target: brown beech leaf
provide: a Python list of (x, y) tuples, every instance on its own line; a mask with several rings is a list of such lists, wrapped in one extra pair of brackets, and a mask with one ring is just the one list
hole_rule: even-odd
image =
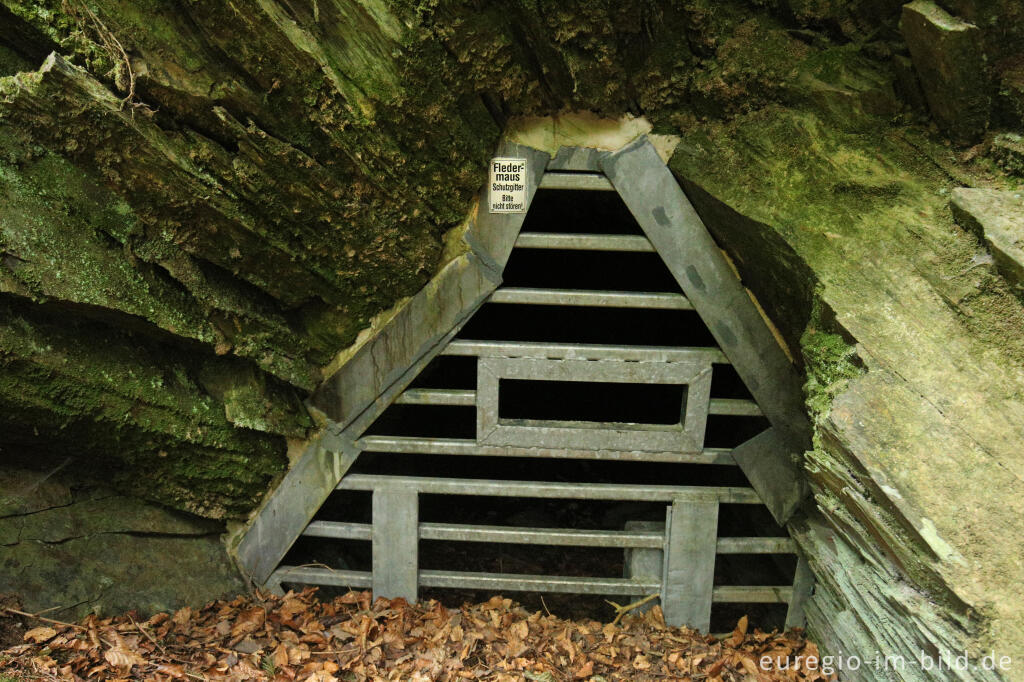
[(737, 647), (744, 641), (748, 627), (748, 616), (744, 615), (739, 620), (736, 627), (733, 632), (731, 637), (728, 641), (728, 644), (732, 647)]
[(575, 679), (580, 679), (587, 678), (593, 675), (594, 661), (592, 660), (587, 660), (574, 675)]
[(169, 664), (163, 663), (157, 665), (157, 672), (170, 676), (176, 679), (181, 679), (186, 677), (184, 666), (180, 664)]
[(31, 629), (24, 634), (23, 639), (27, 642), (39, 644), (43, 643), (53, 638), (57, 635), (57, 631), (53, 628), (44, 626)]
[(130, 668), (134, 665), (144, 665), (148, 662), (137, 653), (121, 646), (117, 646), (109, 649), (104, 653), (104, 658), (110, 665), (120, 668)]
[(257, 606), (241, 612), (236, 620), (234, 625), (231, 630), (231, 638), (237, 638), (252, 633), (262, 627), (266, 619), (266, 612), (263, 607)]

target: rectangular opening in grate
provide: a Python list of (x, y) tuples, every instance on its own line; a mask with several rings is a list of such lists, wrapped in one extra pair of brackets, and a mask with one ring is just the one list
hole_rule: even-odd
[(563, 547), (548, 545), (511, 544), (476, 542), (453, 542), (421, 540), (419, 544), (420, 566), (422, 570), (451, 570), (455, 566), (459, 572), (556, 576), (594, 577), (622, 578), (623, 553), (621, 549), (588, 547), (578, 547), (568, 551)]
[(554, 250), (526, 248), (515, 248), (512, 253), (503, 274), (503, 286), (520, 287), (647, 292), (680, 292), (679, 286), (657, 253)]
[(729, 486), (747, 486), (747, 481), (737, 466), (678, 464), (647, 462), (525, 457), (484, 457), (443, 455), (363, 452), (351, 469), (351, 473), (378, 474), (400, 476), (442, 476), (446, 477), (491, 480), (561, 481), (585, 483), (614, 483), (646, 485)]
[(333, 570), (371, 571), (372, 567), (372, 550), (370, 541), (302, 536), (298, 538), (285, 557), (284, 564), (294, 566), (304, 566), (309, 565), (320, 566)]
[(472, 389), (476, 387), (476, 374), (477, 358), (468, 356), (449, 356), (441, 355), (433, 359), (422, 372), (418, 374), (409, 387), (414, 388), (423, 388)]
[(599, 192), (580, 190), (541, 189), (536, 193), (522, 228), (523, 232), (544, 232), (643, 235), (642, 230), (617, 192)]
[(795, 576), (797, 557), (793, 554), (721, 554), (716, 557), (715, 570), (715, 584), (733, 586), (771, 586), (792, 584)]
[(766, 418), (758, 416), (734, 416), (730, 415), (722, 416), (712, 415), (708, 417), (704, 443), (706, 448), (733, 448), (743, 443), (768, 428), (770, 424)]
[(475, 408), (462, 406), (414, 405), (399, 404), (390, 406), (371, 426), (364, 434), (369, 435), (416, 436), (423, 437), (472, 438), (476, 435)]
[(637, 384), (602, 382), (575, 382), (516, 379), (499, 379), (499, 419), (602, 422), (669, 425), (682, 423), (686, 397), (686, 386), (669, 384)]
[(741, 618), (747, 615), (749, 624), (763, 631), (767, 632), (774, 628), (783, 630), (786, 620), (788, 605), (779, 603), (713, 603), (709, 631), (718, 634), (727, 634), (732, 632)]

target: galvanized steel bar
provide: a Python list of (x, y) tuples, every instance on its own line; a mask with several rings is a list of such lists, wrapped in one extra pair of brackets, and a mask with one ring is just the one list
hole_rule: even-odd
[(706, 633), (709, 629), (713, 596), (714, 574), (717, 540), (718, 504), (713, 502), (693, 503), (678, 500), (668, 509), (666, 542), (664, 551), (665, 561), (661, 594), (661, 603), (666, 623), (672, 626), (687, 626)]
[(781, 525), (796, 511), (806, 494), (807, 485), (802, 463), (804, 457), (790, 453), (790, 448), (777, 427), (772, 426), (733, 449), (734, 458), (743, 471), (747, 479), (759, 493), (764, 504)]
[(396, 399), (394, 404), (421, 405), (462, 406), (474, 406), (476, 402), (476, 395), (474, 390), (450, 389), (432, 389), (421, 388), (417, 389), (407, 389)]
[(602, 173), (558, 172), (545, 172), (541, 178), (539, 188), (544, 189), (614, 191), (612, 184)]
[(553, 499), (619, 500), (680, 502), (694, 504), (704, 503), (761, 504), (753, 489), (741, 487), (643, 485), (547, 482), (444, 478), (358, 474), (349, 474), (338, 483), (337, 490), (375, 490), (381, 488), (401, 488), (430, 494), (467, 495)]
[(396, 436), (365, 436), (358, 441), (360, 449), (367, 452), (380, 452), (400, 454), (427, 454), (468, 456), (546, 458), (660, 462), (685, 464), (734, 465), (728, 448), (706, 448), (699, 453), (658, 452), (603, 450), (588, 450), (561, 448), (515, 447), (478, 445), (475, 439), (433, 438)]
[[(639, 531), (655, 534), (662, 541), (657, 546), (642, 548), (628, 548), (624, 549), (623, 577), (634, 580), (643, 579), (660, 580), (664, 572), (665, 523), (648, 521), (632, 520), (625, 523), (625, 528), (630, 531)], [(660, 598), (638, 607), (637, 611), (646, 612), (656, 604), (660, 606)], [(639, 594), (633, 594), (627, 599), (631, 603), (642, 600), (645, 595)]]
[(481, 526), (441, 523), (422, 523), (420, 527), (420, 539), (425, 540), (482, 542), (583, 547), (635, 548), (661, 548), (664, 540), (663, 533), (656, 531), (620, 531), (541, 528), (524, 528), (504, 526)]
[(487, 357), (556, 359), (611, 360), (660, 362), (685, 361), (706, 361), (718, 364), (728, 364), (728, 360), (719, 348), (711, 347), (632, 346), (626, 345), (563, 343), (506, 341), (488, 341), (457, 339), (447, 345), (440, 354), (448, 356), (474, 356)]
[(358, 449), (346, 439), (338, 436), (335, 430), (328, 428), (320, 437), (310, 442), (305, 451), (273, 492), (241, 539), (236, 549), (238, 561), (246, 575), (257, 584), (264, 583), (336, 486), (358, 455)]
[(515, 243), (516, 248), (568, 250), (627, 252), (656, 253), (655, 249), (646, 236), (636, 235), (609, 235), (578, 233), (561, 233), (521, 232)]
[(796, 545), (792, 539), (787, 537), (719, 537), (717, 543), (716, 553), (721, 554), (790, 554), (795, 552)]
[(335, 539), (372, 540), (372, 524), (315, 520), (311, 522), (301, 534), (306, 537), (317, 537)]
[(351, 588), (371, 588), (373, 578), (371, 573), (366, 571), (338, 570), (322, 567), (281, 565), (274, 572), (268, 582), (305, 584)]
[(709, 414), (716, 415), (741, 416), (763, 416), (763, 412), (754, 400), (737, 399), (711, 398), (709, 406)]
[(418, 542), (418, 498), (415, 486), (405, 485), (393, 478), (373, 488), (372, 515), (374, 530), (372, 539), (373, 589), (375, 597), (404, 598), (412, 604), (417, 600)]
[[(437, 523), (420, 523), (419, 538), (425, 540), (485, 542), (587, 547), (649, 548), (663, 549), (664, 532), (654, 530), (628, 530), (624, 531), (535, 528)], [(720, 554), (786, 554), (795, 552), (795, 542), (787, 537), (719, 537), (716, 552)], [(372, 524), (318, 520), (311, 522), (302, 536), (367, 541), (372, 539)]]
[(425, 587), (487, 590), (492, 592), (505, 591), (527, 591), (580, 594), (613, 595), (654, 594), (658, 592), (660, 585), (657, 580), (637, 580), (617, 578), (606, 578), (480, 573), (424, 570), (420, 572), (420, 584)]
[[(655, 594), (661, 587), (657, 581), (639, 579), (592, 578), (436, 571), (419, 571), (420, 586), (428, 587), (455, 588), (488, 590), (537, 591), (608, 595)], [(364, 571), (338, 570), (318, 567), (281, 565), (266, 582), (277, 584), (303, 584), (365, 589), (372, 586), (372, 573)], [(793, 588), (785, 586), (719, 586), (713, 590), (713, 601), (719, 603), (787, 603), (792, 596)]]
[(793, 593), (793, 588), (789, 586), (717, 586), (712, 593), (712, 600), (717, 603), (788, 603)]
[(496, 156), (501, 157), (525, 159), (527, 163), (526, 194), (526, 212), (516, 213), (490, 213), (487, 204), (489, 193), (486, 189), (480, 199), (477, 209), (472, 211), (468, 229), (464, 234), (464, 239), (471, 249), (485, 261), (494, 274), (500, 275), (505, 266), (527, 214), (549, 158), (548, 153), (509, 141), (501, 143)]
[(496, 290), (487, 301), (493, 303), (600, 307), (678, 310), (692, 310), (692, 306), (683, 294), (664, 292), (632, 292), (585, 290), (568, 290), (507, 287)]

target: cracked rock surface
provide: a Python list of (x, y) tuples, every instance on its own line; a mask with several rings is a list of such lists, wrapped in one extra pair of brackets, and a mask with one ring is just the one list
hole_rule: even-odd
[(90, 612), (113, 614), (136, 608), (147, 614), (237, 593), (245, 589), (219, 539), (224, 527), (217, 522), (167, 509), (94, 486), (75, 484), (57, 472), (54, 476), (19, 468), (6, 468), (0, 474), (0, 592), (19, 594), (24, 608), (31, 612), (53, 609), (51, 618), (77, 617)]

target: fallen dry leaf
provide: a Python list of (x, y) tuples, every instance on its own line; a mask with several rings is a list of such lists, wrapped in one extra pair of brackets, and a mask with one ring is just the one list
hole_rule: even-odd
[(143, 630), (130, 615), (112, 618), (87, 617), (81, 630), (39, 628), (25, 635), (26, 642), (0, 655), (0, 677), (99, 680), (122, 679), (128, 681), (193, 679), (280, 682), (336, 682), (354, 680), (536, 682), (648, 682), (677, 679), (728, 682), (817, 682), (831, 679), (805, 666), (760, 671), (758, 663), (762, 656), (793, 662), (797, 656), (817, 655), (817, 648), (798, 632), (749, 632), (746, 617), (724, 641), (686, 629), (666, 627), (657, 606), (645, 614), (626, 615), (617, 626), (590, 621), (575, 622), (538, 612), (528, 612), (500, 595), (484, 603), (450, 610), (433, 601), (411, 605), (402, 600), (372, 599), (369, 592), (351, 592), (329, 601), (319, 601), (312, 589), (280, 597), (253, 595), (152, 617)]
[(745, 614), (739, 620), (730, 639), (728, 640), (729, 646), (736, 647), (742, 643), (747, 633), (748, 625), (748, 618)]
[(37, 644), (45, 642), (53, 638), (57, 635), (57, 631), (50, 627), (37, 627), (26, 632), (23, 637), (24, 641)]
[(134, 665), (146, 665), (146, 660), (135, 652), (123, 647), (113, 647), (104, 652), (104, 658), (110, 665), (121, 668), (129, 668)]
[(254, 632), (263, 626), (266, 619), (266, 612), (260, 605), (241, 612), (230, 632), (232, 638), (239, 638)]

